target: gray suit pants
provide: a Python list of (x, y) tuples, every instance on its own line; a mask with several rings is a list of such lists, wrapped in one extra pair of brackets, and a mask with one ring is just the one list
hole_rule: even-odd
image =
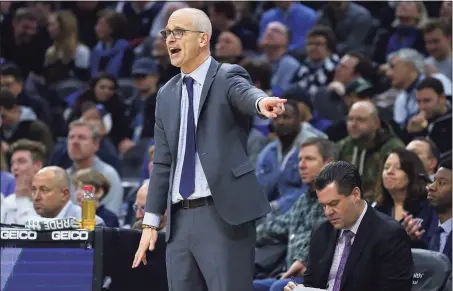
[(171, 238), (168, 243), (166, 256), (167, 266), (167, 273), (170, 291), (253, 291), (253, 279), (256, 233), (255, 222), (248, 222), (242, 225), (234, 226), (227, 223), (219, 216), (213, 205), (189, 209), (180, 209), (172, 213), (171, 226)]

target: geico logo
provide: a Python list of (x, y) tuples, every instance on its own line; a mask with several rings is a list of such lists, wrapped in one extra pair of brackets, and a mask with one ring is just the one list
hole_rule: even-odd
[(9, 239), (14, 240), (12, 239), (21, 240), (36, 240), (37, 238), (37, 232), (35, 231), (21, 230), (1, 230), (0, 235), (1, 239)]
[(88, 240), (89, 235), (88, 231), (53, 231), (52, 234), (52, 240)]

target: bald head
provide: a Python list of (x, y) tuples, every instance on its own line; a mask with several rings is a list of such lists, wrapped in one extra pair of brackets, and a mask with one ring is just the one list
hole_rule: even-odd
[(38, 174), (49, 175), (53, 175), (53, 180), (62, 188), (69, 188), (70, 186), (70, 180), (69, 176), (66, 171), (62, 168), (55, 166), (51, 166), (43, 168), (41, 170), (36, 173)]
[(135, 204), (137, 205), (136, 218), (139, 219), (143, 219), (144, 215), (144, 211), (143, 210), (146, 204), (147, 197), (149, 184), (149, 179), (147, 180), (145, 180), (143, 184), (139, 189), (137, 193), (136, 200)]
[(289, 43), (290, 36), (289, 33), (289, 29), (282, 23), (277, 21), (273, 21), (268, 24), (260, 41), (259, 46), (264, 49), (286, 48)]
[(40, 216), (48, 218), (55, 218), (61, 211), (70, 199), (69, 181), (69, 177), (64, 169), (54, 166), (46, 167), (37, 172), (34, 177), (32, 183), (32, 197), (34, 209)]
[(364, 142), (368, 144), (372, 143), (377, 132), (380, 127), (380, 121), (378, 111), (376, 107), (372, 102), (368, 101), (358, 101), (352, 105), (348, 115), (347, 126), (348, 134), (352, 139), (360, 142)]
[(212, 26), (211, 22), (209, 18), (205, 12), (199, 9), (187, 7), (174, 11), (170, 17), (176, 16), (177, 17), (190, 17), (192, 20), (193, 25), (195, 30), (204, 32), (210, 36), (212, 36)]
[(351, 106), (350, 112), (353, 111), (359, 111), (364, 113), (368, 115), (376, 120), (379, 120), (379, 115), (377, 107), (372, 102), (368, 101), (358, 101)]

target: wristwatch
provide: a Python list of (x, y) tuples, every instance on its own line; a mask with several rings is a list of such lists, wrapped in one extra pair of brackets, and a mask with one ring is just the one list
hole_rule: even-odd
[(142, 229), (149, 229), (147, 228), (152, 229), (157, 231), (159, 229), (157, 227), (149, 225), (143, 224), (142, 225)]

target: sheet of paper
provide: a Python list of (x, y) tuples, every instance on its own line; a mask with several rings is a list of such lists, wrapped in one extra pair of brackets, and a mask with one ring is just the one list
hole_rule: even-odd
[(297, 286), (294, 290), (295, 291), (328, 291), (325, 289), (313, 288), (301, 286)]

